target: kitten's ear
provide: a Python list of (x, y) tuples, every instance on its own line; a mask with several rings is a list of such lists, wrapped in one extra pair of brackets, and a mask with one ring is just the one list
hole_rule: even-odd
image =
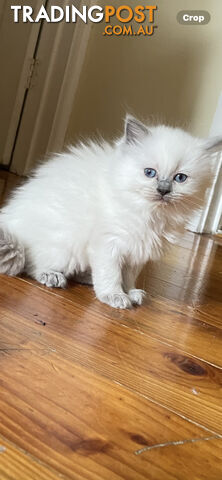
[(205, 142), (204, 148), (205, 146), (205, 152), (209, 153), (209, 154), (218, 152), (222, 151), (222, 137), (218, 137), (220, 136), (216, 137), (210, 138)]
[(134, 144), (141, 141), (142, 139), (150, 133), (147, 127), (141, 122), (133, 117), (129, 115), (127, 115), (125, 122), (125, 140), (127, 144)]

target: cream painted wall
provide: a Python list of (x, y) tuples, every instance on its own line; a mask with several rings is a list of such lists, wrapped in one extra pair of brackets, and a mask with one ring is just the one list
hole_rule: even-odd
[[(129, 111), (142, 119), (158, 119), (182, 126), (196, 134), (204, 136), (208, 134), (222, 86), (222, 31), (221, 27), (222, 13), (222, 0), (157, 0), (158, 10), (156, 14), (156, 21), (158, 28), (152, 37), (106, 37), (102, 35), (104, 24), (93, 24), (89, 45), (66, 136), (66, 142), (76, 140), (79, 135), (87, 136), (99, 132), (108, 139), (121, 132), (125, 112)], [(179, 24), (176, 19), (177, 12), (186, 9), (206, 9), (211, 15), (211, 22), (206, 25), (184, 26)], [(136, 1), (127, 1), (128, 5), (135, 6), (140, 3)], [(110, 3), (118, 6), (123, 4), (115, 1)]]

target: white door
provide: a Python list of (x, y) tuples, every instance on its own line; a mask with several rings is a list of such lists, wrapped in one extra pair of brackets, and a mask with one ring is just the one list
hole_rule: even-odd
[[(29, 86), (29, 80), (31, 76), (37, 43), (41, 27), (41, 23), (31, 24), (33, 23), (14, 23), (13, 18), (13, 13), (10, 6), (17, 3), (10, 0), (1, 0), (0, 9), (0, 63), (1, 67), (0, 84), (0, 164), (6, 166), (10, 165), (24, 105), (25, 100)], [(36, 8), (45, 3), (43, 0), (29, 0), (29, 5)]]
[[(49, 151), (48, 144), (62, 84), (74, 33), (76, 29), (76, 24), (63, 22), (57, 23), (49, 23), (44, 21), (42, 27), (36, 53), (35, 64), (35, 70), (28, 93), (24, 107), (18, 136), (13, 154), (11, 169), (14, 172), (20, 174), (28, 173), (33, 166)], [(47, 11), (49, 12), (52, 5), (63, 7), (71, 2), (62, 0), (47, 0)], [(78, 6), (80, 2), (76, 1), (74, 6)]]
[[(4, 76), (0, 80), (0, 122), (5, 128), (0, 129), (1, 139), (0, 164), (10, 167), (10, 171), (23, 175), (29, 173), (33, 166), (50, 151), (58, 150), (62, 148), (69, 118), (89, 38), (90, 24), (86, 25), (82, 22), (70, 23), (63, 21), (59, 23), (49, 23), (44, 20), (40, 23), (13, 23), (10, 11), (11, 0), (5, 0), (2, 10), (3, 19), (0, 28), (1, 51), (0, 56), (1, 64), (4, 68)], [(50, 12), (52, 6), (64, 7), (71, 4), (69, 0), (29, 0), (28, 4), (34, 8), (34, 12), (38, 12), (41, 6), (45, 5), (46, 11)], [(81, 8), (81, 1), (77, 0), (74, 5)]]

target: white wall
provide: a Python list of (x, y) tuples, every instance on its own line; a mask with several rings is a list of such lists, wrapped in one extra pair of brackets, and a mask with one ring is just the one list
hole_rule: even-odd
[[(157, 0), (158, 12), (156, 17), (158, 28), (153, 37), (106, 37), (102, 35), (104, 24), (93, 24), (89, 45), (66, 136), (66, 141), (75, 140), (80, 135), (90, 135), (99, 131), (108, 138), (120, 132), (122, 128), (122, 119), (127, 109), (141, 118), (154, 117), (175, 124), (183, 126), (195, 134), (206, 136), (210, 128), (221, 88), (222, 68), (222, 31), (221, 27), (222, 9), (222, 0), (169, 0)], [(180, 9), (207, 9), (211, 16), (210, 24), (197, 26), (188, 26), (180, 25), (175, 18)], [(131, 6), (137, 5), (138, 1), (130, 1)], [(111, 3), (119, 6), (119, 1)]]

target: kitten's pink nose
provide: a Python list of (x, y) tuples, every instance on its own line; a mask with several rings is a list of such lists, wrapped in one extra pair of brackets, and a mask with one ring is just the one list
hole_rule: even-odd
[(158, 182), (157, 191), (163, 196), (171, 192), (171, 182), (168, 180), (161, 180)]

